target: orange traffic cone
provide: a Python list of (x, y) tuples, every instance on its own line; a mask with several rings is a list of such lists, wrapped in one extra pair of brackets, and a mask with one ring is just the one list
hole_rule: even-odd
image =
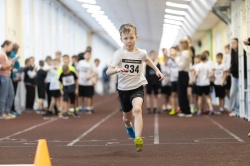
[(45, 139), (41, 139), (38, 141), (38, 145), (37, 148), (34, 162), (34, 166), (52, 166), (50, 159), (47, 143)]

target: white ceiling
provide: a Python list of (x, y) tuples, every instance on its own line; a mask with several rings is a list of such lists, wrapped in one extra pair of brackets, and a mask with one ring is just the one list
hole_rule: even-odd
[[(166, 7), (166, 1), (176, 2), (181, 0), (96, 0), (97, 3), (109, 18), (113, 22), (117, 29), (124, 23), (130, 23), (134, 24), (137, 28), (139, 39), (137, 46), (144, 49), (148, 50), (159, 50), (161, 39), (164, 20), (164, 16)], [(189, 11), (185, 18), (184, 25), (176, 41), (177, 41), (185, 35), (194, 36), (194, 40), (199, 40), (207, 29), (213, 27), (219, 20), (214, 14), (210, 13), (211, 7), (217, 0), (192, 0), (190, 4), (190, 8), (193, 12)], [(58, 0), (61, 2), (68, 8), (83, 20), (87, 25), (93, 29), (93, 32), (99, 35), (116, 48), (119, 47), (114, 41), (103, 29), (91, 16), (90, 14), (86, 12), (86, 9), (81, 6), (82, 3), (75, 0)]]

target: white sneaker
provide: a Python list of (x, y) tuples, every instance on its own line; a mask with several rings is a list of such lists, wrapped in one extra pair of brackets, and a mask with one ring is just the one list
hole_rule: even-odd
[(229, 117), (236, 117), (237, 115), (235, 113), (231, 112), (229, 115)]
[(194, 115), (190, 114), (185, 114), (185, 117), (192, 117)]
[(176, 116), (180, 117), (184, 117), (186, 115), (184, 113), (180, 113)]

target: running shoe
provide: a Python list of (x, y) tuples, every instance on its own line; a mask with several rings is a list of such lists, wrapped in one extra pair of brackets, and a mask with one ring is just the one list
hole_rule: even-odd
[(237, 117), (237, 114), (236, 114), (232, 112), (229, 114), (229, 117)]
[(158, 109), (156, 108), (154, 108), (153, 111), (154, 114), (157, 114), (158, 113)]
[(76, 111), (74, 111), (72, 115), (74, 118), (80, 118), (80, 117)]
[(178, 113), (178, 117), (185, 117), (185, 114), (183, 113)]
[(63, 113), (61, 118), (64, 119), (68, 119), (68, 115), (65, 111), (65, 113)]
[(173, 115), (177, 114), (176, 113), (175, 109), (171, 109), (171, 112), (170, 110), (169, 115), (173, 116)]
[(83, 113), (86, 114), (92, 114), (92, 111), (90, 110), (84, 110)]
[(209, 110), (208, 116), (209, 115), (214, 115), (215, 113), (215, 111), (213, 110)]
[(136, 137), (134, 140), (134, 144), (135, 142), (137, 152), (141, 152), (143, 149), (143, 139), (139, 137)]
[(75, 111), (74, 108), (69, 108), (69, 112), (73, 113)]
[(126, 124), (125, 126), (127, 133), (129, 136), (129, 137), (134, 138), (135, 138), (135, 133), (134, 129), (132, 125), (132, 122), (130, 127), (129, 128)]
[(197, 113), (197, 116), (201, 116), (202, 115), (202, 111), (200, 109)]
[(184, 118), (185, 117), (189, 117), (187, 118), (192, 117), (194, 116), (191, 114), (185, 114)]
[(53, 112), (51, 111), (46, 111), (44, 115), (43, 113), (43, 116), (52, 116), (53, 114)]
[(250, 137), (250, 133), (249, 132), (248, 137)]

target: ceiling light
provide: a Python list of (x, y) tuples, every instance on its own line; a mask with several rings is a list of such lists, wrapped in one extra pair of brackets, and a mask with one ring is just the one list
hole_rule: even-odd
[(103, 15), (105, 13), (102, 11), (98, 10), (88, 9), (87, 12), (92, 14), (96, 14)]
[(180, 16), (175, 16), (167, 14), (166, 14), (163, 16), (167, 19), (177, 20), (182, 21), (184, 20), (184, 17)]
[(166, 2), (166, 4), (167, 6), (179, 8), (186, 9), (188, 8), (188, 5), (184, 4), (175, 3), (171, 2)]
[(164, 22), (169, 24), (178, 25), (182, 25), (182, 22), (180, 21), (171, 20), (167, 19), (164, 19)]
[(84, 8), (96, 10), (100, 10), (102, 8), (100, 6), (88, 4), (82, 4), (83, 9)]
[(77, 1), (90, 4), (96, 4), (96, 1), (94, 0), (77, 0)]
[(186, 12), (184, 11), (177, 10), (169, 9), (165, 9), (166, 14), (167, 13), (179, 15), (186, 15)]

